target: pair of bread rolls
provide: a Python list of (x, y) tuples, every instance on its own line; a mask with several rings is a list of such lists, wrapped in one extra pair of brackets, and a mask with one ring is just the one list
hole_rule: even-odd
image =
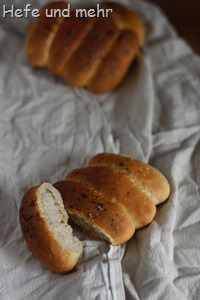
[(68, 217), (90, 235), (94, 238), (103, 239), (113, 245), (118, 245), (127, 241), (133, 236), (135, 229), (143, 227), (152, 222), (156, 212), (156, 205), (166, 200), (169, 196), (170, 191), (169, 184), (165, 177), (157, 170), (144, 162), (124, 156), (108, 153), (101, 153), (93, 157), (89, 162), (88, 166), (83, 168), (77, 169), (69, 173), (65, 179), (54, 184), (44, 183), (27, 191), (22, 200), (19, 214), (21, 227), (23, 235), (32, 253), (48, 268), (52, 271), (62, 273), (68, 272), (74, 268), (82, 251), (82, 247), (81, 243), (77, 238), (73, 236), (72, 229), (68, 224)]
[(64, 10), (68, 7), (68, 3), (64, 1), (56, 1), (48, 4), (41, 8), (40, 17), (34, 20), (28, 28), (25, 43), (25, 54), (29, 63), (36, 67), (46, 67), (57, 76), (61, 76), (70, 86), (77, 87), (85, 87), (95, 93), (103, 93), (108, 92), (114, 89), (121, 83), (143, 43), (144, 37), (144, 28), (141, 20), (136, 13), (119, 4), (111, 2), (105, 2), (100, 4), (100, 9), (113, 9), (108, 17), (78, 17), (73, 10), (69, 17), (46, 17), (45, 10), (58, 9)]

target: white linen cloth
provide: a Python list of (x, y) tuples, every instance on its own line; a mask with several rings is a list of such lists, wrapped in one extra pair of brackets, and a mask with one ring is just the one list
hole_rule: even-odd
[[(143, 18), (146, 29), (146, 43), (137, 61), (132, 67), (123, 83), (116, 91), (103, 95), (95, 95), (84, 89), (72, 89), (44, 69), (35, 69), (27, 64), (23, 51), (24, 33), (28, 20), (24, 18), (0, 18), (0, 212), (0, 300), (38, 299), (101, 300), (111, 299), (158, 300), (193, 300), (200, 299), (200, 240), (199, 236), (200, 220), (200, 60), (182, 39), (181, 40), (160, 10), (144, 1), (136, 0), (127, 0), (122, 3), (137, 10)], [(41, 265), (28, 249), (21, 233), (18, 216), (21, 199), (27, 189), (42, 182), (55, 182), (62, 179), (67, 172), (73, 168), (84, 166), (92, 155), (104, 151), (108, 151), (132, 156), (150, 163), (164, 173), (171, 185), (171, 195), (167, 202), (158, 207), (155, 219), (149, 226), (137, 231), (130, 241), (120, 246), (111, 246), (103, 241), (94, 241), (84, 235), (73, 225), (75, 233), (83, 242), (83, 253), (77, 266), (71, 273), (64, 275), (53, 274)], [(18, 0), (14, 3), (16, 7), (24, 7), (26, 2)], [(0, 1), (0, 5), (12, 5), (13, 1)], [(33, 1), (32, 6), (36, 7), (45, 1)]]

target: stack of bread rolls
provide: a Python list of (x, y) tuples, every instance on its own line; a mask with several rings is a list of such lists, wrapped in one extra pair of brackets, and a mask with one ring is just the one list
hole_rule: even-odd
[(75, 266), (82, 251), (81, 243), (77, 238), (73, 236), (72, 228), (68, 223), (68, 217), (85, 231), (90, 237), (95, 238), (102, 239), (113, 245), (118, 245), (128, 241), (133, 235), (136, 229), (143, 227), (151, 223), (156, 213), (156, 205), (162, 203), (169, 197), (170, 189), (168, 181), (158, 170), (143, 162), (132, 158), (120, 155), (108, 153), (102, 153), (94, 156), (89, 162), (87, 167), (76, 169), (67, 174), (66, 179), (58, 182), (53, 185), (48, 183), (44, 183), (27, 191), (22, 200), (19, 214), (22, 232), (25, 239), (30, 249), (37, 258), (48, 268), (53, 271), (62, 273), (70, 271)]
[(64, 1), (56, 1), (48, 4), (41, 8), (40, 17), (35, 20), (29, 25), (25, 41), (25, 52), (28, 62), (35, 67), (46, 67), (56, 75), (62, 77), (68, 85), (75, 87), (85, 87), (95, 93), (104, 93), (114, 90), (123, 80), (144, 41), (144, 29), (143, 24), (139, 16), (133, 11), (119, 4), (111, 2), (104, 2), (100, 4), (100, 9), (110, 9), (113, 11), (106, 17), (101, 16), (97, 17), (78, 17), (73, 10), (69, 17), (46, 17), (46, 10), (57, 9), (63, 10), (68, 8), (68, 3)]

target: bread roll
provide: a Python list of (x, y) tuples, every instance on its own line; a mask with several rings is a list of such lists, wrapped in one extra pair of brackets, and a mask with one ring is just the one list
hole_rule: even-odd
[(34, 20), (28, 29), (25, 41), (25, 54), (29, 63), (36, 67), (46, 67), (56, 75), (60, 76), (70, 85), (74, 87), (85, 87), (95, 93), (104, 93), (115, 89), (121, 83), (137, 54), (144, 41), (144, 27), (140, 18), (137, 14), (120, 4), (109, 2), (100, 3), (100, 9), (112, 9), (107, 18), (100, 15), (99, 17), (79, 17), (75, 15), (75, 11), (71, 11), (70, 17), (49, 17), (45, 16), (45, 10), (55, 9), (56, 8), (62, 10), (68, 8), (68, 4), (64, 1), (57, 1), (48, 4), (41, 9), (41, 17)]
[(103, 239), (114, 245), (120, 244), (129, 240), (137, 229), (145, 226), (152, 222), (156, 212), (156, 205), (163, 202), (169, 197), (170, 189), (169, 184), (165, 177), (157, 170), (144, 162), (130, 158), (125, 156), (108, 153), (103, 153), (95, 156), (91, 159), (87, 167), (76, 169), (67, 174), (66, 180), (60, 181), (54, 184), (61, 194), (65, 207), (68, 212), (71, 219), (80, 226), (91, 236)]
[(58, 273), (63, 273), (68, 272), (74, 268), (82, 251), (82, 247), (81, 243), (77, 238), (73, 236), (72, 229), (68, 224), (68, 214), (64, 208), (62, 199), (60, 193), (50, 184), (44, 183), (35, 187), (34, 187), (27, 191), (22, 200), (19, 215), (22, 232), (28, 246), (34, 255), (39, 259), (42, 264), (52, 271)]

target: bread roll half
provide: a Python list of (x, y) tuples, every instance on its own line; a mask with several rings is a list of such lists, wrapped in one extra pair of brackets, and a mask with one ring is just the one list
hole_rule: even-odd
[(60, 194), (50, 183), (44, 183), (35, 187), (34, 187), (27, 191), (22, 200), (19, 215), (22, 232), (28, 246), (32, 252), (39, 260), (42, 264), (52, 271), (58, 273), (63, 273), (68, 272), (74, 268), (82, 251), (82, 247), (81, 243), (77, 238), (73, 236), (71, 225), (68, 225), (68, 214), (64, 208), (62, 199)]

